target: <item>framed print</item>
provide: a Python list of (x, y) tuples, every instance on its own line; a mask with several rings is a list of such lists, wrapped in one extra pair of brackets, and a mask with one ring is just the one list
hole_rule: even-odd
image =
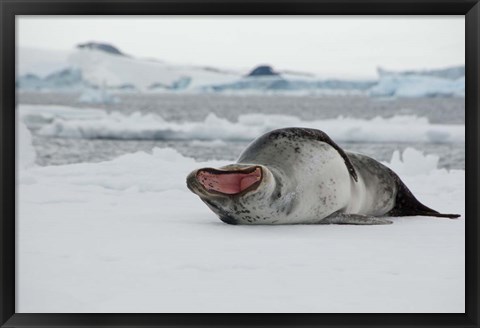
[(1, 258), (1, 327), (68, 326), (346, 326), (427, 326), (478, 327), (478, 211), (479, 1), (368, 2), (315, 2), (107, 1), (1, 1), (2, 149)]

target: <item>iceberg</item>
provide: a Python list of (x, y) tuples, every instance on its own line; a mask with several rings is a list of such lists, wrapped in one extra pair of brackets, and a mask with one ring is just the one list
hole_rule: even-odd
[(231, 83), (205, 86), (201, 89), (206, 92), (243, 92), (248, 91), (289, 93), (302, 91), (312, 93), (328, 93), (328, 91), (350, 93), (355, 91), (360, 93), (365, 92), (377, 82), (371, 81), (354, 81), (331, 79), (324, 80), (308, 79), (292, 79), (284, 77), (280, 75), (272, 75), (268, 76), (248, 76)]
[[(202, 66), (172, 64), (162, 61), (133, 57), (125, 54), (115, 46), (106, 43), (90, 42), (78, 46), (66, 59), (64, 54), (62, 65), (48, 65), (57, 69), (46, 74), (35, 65), (26, 65), (34, 60), (26, 55), (27, 51), (20, 51), (20, 74), (15, 82), (18, 90), (41, 91), (83, 91), (87, 89), (103, 87), (108, 90), (119, 92), (173, 92), (242, 94), (337, 95), (362, 95), (376, 97), (465, 97), (465, 66), (455, 66), (442, 69), (395, 72), (378, 68), (378, 79), (353, 80), (333, 78), (321, 78), (311, 74), (288, 71), (274, 70), (272, 66), (266, 65), (257, 66), (247, 73)], [(30, 67), (31, 71), (26, 70)]]
[(43, 87), (43, 79), (40, 77), (34, 74), (30, 73), (23, 75), (16, 79), (16, 88), (22, 90), (41, 90)]
[(404, 76), (416, 76), (433, 77), (454, 80), (461, 78), (465, 76), (465, 66), (452, 66), (454, 67), (449, 67), (441, 69), (421, 70), (416, 70), (398, 71), (398, 72), (386, 70), (379, 67), (377, 70), (379, 77), (391, 75)]
[(450, 69), (427, 71), (390, 72), (379, 69), (379, 82), (371, 88), (368, 93), (372, 96), (381, 97), (405, 97), (409, 98), (420, 97), (439, 97), (437, 96), (449, 97), (453, 96), (458, 97), (465, 97), (465, 84), (464, 67), (455, 67)]
[(35, 90), (40, 91), (45, 90), (68, 91), (76, 91), (83, 90), (90, 87), (90, 86), (83, 78), (81, 70), (71, 68), (67, 68), (49, 74), (43, 78), (33, 74), (28, 74), (18, 77), (16, 83), (16, 87), (21, 90), (28, 90), (30, 91)]
[(92, 85), (99, 86), (104, 84), (107, 88), (120, 85), (133, 85), (137, 89), (141, 91), (162, 90), (194, 89), (199, 86), (214, 83), (225, 83), (238, 78), (240, 74), (219, 70), (215, 70), (201, 67), (185, 65), (177, 65), (159, 61), (132, 57), (128, 56), (109, 53), (98, 49), (94, 47), (82, 47), (73, 52), (69, 58), (70, 65), (82, 71), (85, 81)]
[[(43, 50), (33, 51), (22, 48), (20, 52), (20, 70), (16, 82), (19, 90), (76, 91), (103, 86), (107, 89), (122, 91), (136, 90), (141, 91), (172, 91), (196, 89), (200, 86), (218, 83), (225, 83), (233, 81), (239, 78), (241, 74), (237, 72), (202, 66), (170, 64), (162, 61), (132, 57), (125, 54), (113, 45), (95, 42), (89, 42), (78, 46), (75, 50), (67, 55), (62, 54), (60, 64), (47, 66), (52, 68), (46, 71), (38, 68), (49, 63), (46, 54), (44, 60), (36, 60), (30, 53), (43, 53)], [(29, 62), (35, 62), (35, 65), (30, 65)]]

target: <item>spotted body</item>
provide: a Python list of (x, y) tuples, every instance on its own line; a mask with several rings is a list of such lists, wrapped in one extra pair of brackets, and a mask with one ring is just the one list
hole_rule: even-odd
[(205, 202), (219, 217), (224, 223), (235, 224), (383, 224), (392, 222), (381, 218), (387, 216), (423, 215), (436, 216), (457, 217), (457, 215), (441, 214), (423, 205), (417, 200), (394, 172), (372, 158), (360, 154), (344, 151), (323, 132), (315, 129), (295, 128), (287, 128), (272, 131), (254, 140), (243, 152), (236, 163), (218, 169), (204, 168), (193, 171), (187, 178), (187, 186)]

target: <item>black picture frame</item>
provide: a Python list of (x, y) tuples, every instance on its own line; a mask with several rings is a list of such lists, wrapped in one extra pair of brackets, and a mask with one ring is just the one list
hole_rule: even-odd
[[(480, 234), (478, 222), (479, 151), (480, 49), (480, 5), (478, 0), (321, 0), (276, 0), (272, 1), (260, 0), (229, 1), (213, 0), (105, 0), (101, 1), (87, 0), (60, 1), (56, 0), (0, 0), (1, 33), (0, 70), (1, 79), (0, 96), (1, 103), (0, 120), (1, 124), (0, 143), (1, 218), (0, 223), (1, 234), (0, 251), (1, 260), (0, 275), (0, 323), (1, 327), (141, 327), (178, 327), (195, 326), (202, 327), (233, 326), (264, 327), (268, 326), (337, 327), (375, 326), (388, 327), (479, 327), (479, 247), (478, 238)], [(339, 15), (465, 15), (466, 31), (466, 171), (466, 314), (239, 314), (39, 314), (15, 313), (15, 104), (15, 15), (52, 15), (162, 15), (174, 14), (197, 15)]]

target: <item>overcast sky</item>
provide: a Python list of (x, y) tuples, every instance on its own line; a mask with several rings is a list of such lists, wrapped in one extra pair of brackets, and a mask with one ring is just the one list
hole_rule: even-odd
[(110, 42), (124, 52), (134, 56), (156, 58), (176, 63), (208, 65), (224, 68), (245, 69), (261, 64), (270, 64), (280, 70), (295, 70), (311, 72), (327, 76), (374, 77), (378, 66), (393, 70), (433, 68), (464, 64), (465, 56), (464, 16), (263, 16), (149, 16), (145, 17), (79, 16), (23, 16), (17, 19), (17, 44), (23, 47), (30, 47), (71, 51), (76, 44), (88, 41)]

